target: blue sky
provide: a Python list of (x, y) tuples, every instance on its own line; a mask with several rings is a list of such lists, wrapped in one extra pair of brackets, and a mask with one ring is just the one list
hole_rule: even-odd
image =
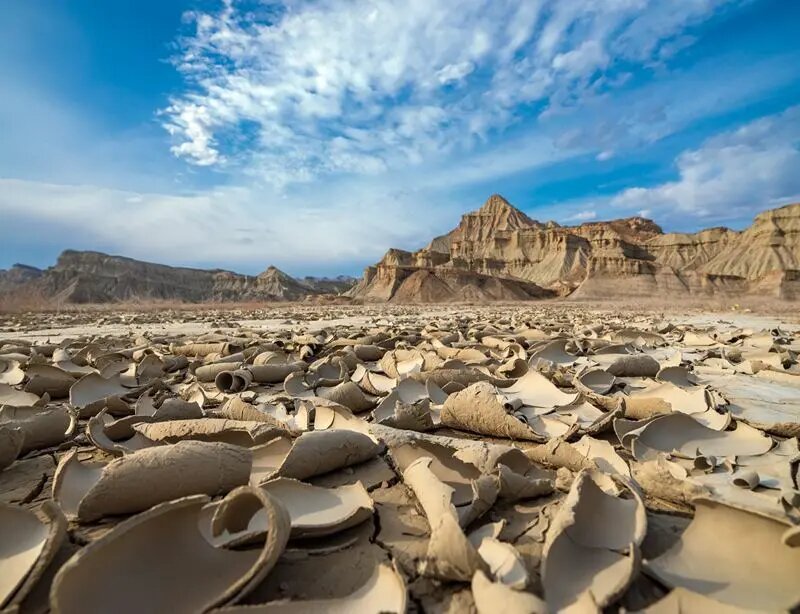
[(634, 215), (649, 216), (669, 231), (690, 231), (716, 224), (742, 228), (761, 210), (800, 199), (800, 2), (781, 0), (350, 0), (114, 0), (6, 0), (0, 8), (0, 268), (18, 261), (47, 267), (64, 248), (93, 249), (171, 264), (223, 267), (254, 274), (272, 263), (295, 275), (357, 273), (391, 246), (413, 249), (455, 226), (461, 214), (476, 208), (495, 191), (535, 218), (569, 224)]

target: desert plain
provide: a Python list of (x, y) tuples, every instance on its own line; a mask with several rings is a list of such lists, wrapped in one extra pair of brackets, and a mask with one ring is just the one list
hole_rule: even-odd
[(0, 604), (5, 612), (559, 612), (640, 611), (647, 612), (789, 611), (800, 606), (800, 491), (798, 484), (800, 413), (800, 318), (789, 308), (707, 310), (547, 301), (481, 305), (341, 305), (277, 304), (265, 307), (78, 308), (57, 312), (0, 315)]

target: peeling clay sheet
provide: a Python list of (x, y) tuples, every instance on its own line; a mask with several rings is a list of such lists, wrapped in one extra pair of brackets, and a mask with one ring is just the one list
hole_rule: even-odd
[(429, 306), (346, 304), (347, 297), (316, 298), (314, 302), (228, 309), (66, 310), (57, 314), (3, 314), (9, 329), (0, 335), (0, 608), (10, 614), (132, 612), (439, 612), (518, 613), (628, 611), (667, 613), (791, 611), (800, 607), (800, 490), (798, 480), (800, 417), (800, 327), (734, 311), (700, 317), (559, 303)]

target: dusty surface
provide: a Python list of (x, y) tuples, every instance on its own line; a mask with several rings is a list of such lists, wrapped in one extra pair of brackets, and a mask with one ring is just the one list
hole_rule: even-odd
[(580, 304), (520, 304), (477, 307), (285, 306), (256, 310), (81, 311), (0, 316), (0, 609), (25, 612), (359, 611), (372, 612), (739, 611), (785, 611), (800, 606), (800, 493), (797, 473), (800, 426), (800, 318), (782, 313), (592, 309)]

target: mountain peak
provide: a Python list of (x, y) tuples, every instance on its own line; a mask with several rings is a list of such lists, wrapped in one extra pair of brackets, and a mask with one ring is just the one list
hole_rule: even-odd
[(485, 213), (496, 213), (505, 211), (516, 210), (502, 195), (495, 193), (488, 198), (478, 212)]
[(512, 230), (534, 226), (538, 224), (524, 213), (509, 203), (505, 198), (498, 194), (492, 194), (481, 208), (464, 216), (459, 227), (462, 233), (472, 238), (486, 238), (494, 232)]

